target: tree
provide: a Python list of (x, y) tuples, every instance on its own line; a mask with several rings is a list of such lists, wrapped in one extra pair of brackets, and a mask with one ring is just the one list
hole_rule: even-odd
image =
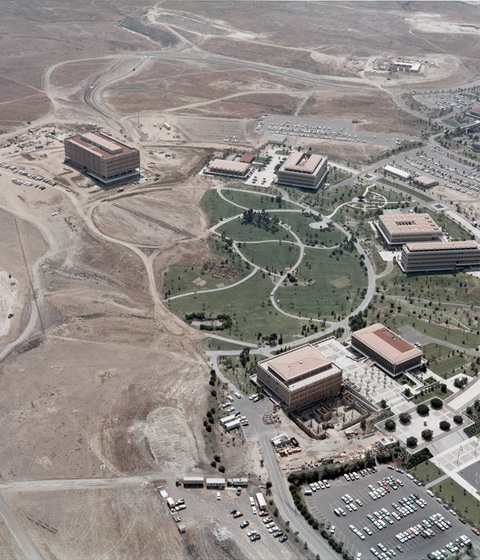
[(360, 422), (360, 426), (361, 430), (365, 431), (367, 426), (366, 420), (364, 417)]
[(429, 406), (424, 403), (422, 403), (418, 405), (416, 409), (418, 414), (421, 416), (427, 416), (429, 413)]
[(424, 440), (429, 441), (433, 438), (433, 434), (432, 430), (428, 429), (422, 431), (421, 435)]
[(417, 438), (412, 436), (409, 436), (406, 441), (407, 447), (412, 448), (416, 447), (418, 442)]
[(430, 402), (431, 405), (433, 409), (438, 410), (442, 408), (443, 406), (443, 402), (440, 398), (436, 397), (434, 397)]
[(449, 422), (447, 421), (441, 421), (439, 424), (440, 429), (443, 431), (449, 431), (451, 426)]
[(380, 402), (380, 406), (384, 411), (387, 407), (387, 403), (385, 399), (382, 399)]
[(453, 417), (453, 421), (457, 424), (459, 425), (463, 423), (463, 417), (460, 415), (456, 415)]
[(395, 431), (396, 427), (396, 422), (392, 419), (387, 419), (384, 425), (386, 430), (391, 431)]
[(410, 423), (411, 421), (411, 415), (408, 413), (404, 412), (399, 415), (399, 422), (400, 420), (401, 424), (406, 425)]
[(406, 388), (404, 391), (404, 395), (408, 398), (410, 398), (412, 394), (410, 389), (411, 388), (407, 387)]

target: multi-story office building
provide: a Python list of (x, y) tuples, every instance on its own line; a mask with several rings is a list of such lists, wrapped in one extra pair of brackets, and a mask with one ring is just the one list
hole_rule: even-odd
[(401, 245), (411, 242), (424, 242), (439, 241), (442, 237), (442, 229), (438, 226), (430, 215), (426, 213), (411, 213), (406, 214), (400, 213), (394, 213), (390, 214), (384, 214), (380, 216), (377, 225), (378, 229), (389, 246)]
[(325, 399), (331, 398), (339, 393), (342, 383), (342, 370), (312, 345), (308, 345), (282, 354), (276, 357), (263, 360), (257, 363), (257, 380), (281, 400), (288, 410), (293, 411), (305, 408)]
[(351, 342), (352, 347), (371, 360), (379, 367), (393, 376), (397, 376), (404, 372), (414, 368), (420, 366), (422, 362), (422, 351), (409, 343), (379, 323), (376, 323), (352, 333)]
[(277, 173), (277, 184), (282, 185), (312, 189), (318, 189), (320, 185), (324, 182), (328, 172), (327, 163), (328, 165), (328, 158), (317, 154), (308, 154), (301, 152), (293, 152), (280, 167)]
[(444, 271), (454, 270), (474, 266), (480, 266), (480, 248), (477, 242), (473, 241), (455, 241), (453, 242), (421, 243), (409, 243), (404, 245), (399, 263), (400, 268), (406, 273), (415, 272)]
[(65, 151), (65, 161), (104, 185), (110, 185), (138, 178), (140, 174), (140, 151), (97, 131), (66, 138), (64, 143)]
[(100, 132), (95, 131), (70, 137), (64, 140), (65, 161), (106, 186), (138, 178), (140, 173), (140, 156), (139, 151)]

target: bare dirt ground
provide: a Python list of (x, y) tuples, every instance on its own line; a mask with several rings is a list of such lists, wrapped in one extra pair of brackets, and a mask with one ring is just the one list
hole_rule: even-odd
[[(2, 425), (0, 440), (0, 557), (23, 559), (29, 538), (42, 558), (181, 559), (195, 557), (220, 558), (276, 558), (263, 539), (256, 553), (243, 533), (225, 523), (225, 509), (212, 510), (209, 495), (191, 518), (185, 538), (181, 537), (155, 491), (130, 477), (173, 477), (194, 472), (215, 473), (210, 464), (214, 450), (221, 452), (230, 475), (267, 475), (260, 467), (258, 442), (237, 441), (216, 432), (209, 441), (202, 426), (210, 392), (202, 335), (171, 314), (162, 303), (161, 275), (172, 263), (200, 262), (208, 257), (206, 221), (198, 203), (213, 180), (193, 177), (207, 155), (219, 147), (218, 131), (239, 129), (248, 141), (254, 120), (266, 112), (358, 117), (371, 130), (406, 129), (412, 124), (392, 103), (387, 93), (363, 74), (361, 60), (377, 56), (431, 57), (436, 61), (435, 84), (453, 85), (476, 77), (480, 65), (477, 35), (464, 24), (477, 16), (475, 5), (442, 3), (431, 13), (423, 4), (355, 3), (257, 3), (181, 2), (153, 3), (104, 0), (90, 4), (41, 0), (37, 2), (16, 2), (3, 6), (0, 39), (0, 161), (58, 181), (45, 189), (13, 185), (14, 172), (0, 169), (0, 313), (14, 312), (10, 320), (0, 317), (0, 405)], [(92, 181), (63, 164), (63, 136), (99, 124), (120, 138), (127, 138), (140, 148), (147, 181), (118, 193), (89, 186)], [(368, 161), (381, 147), (338, 145), (322, 141), (316, 144), (322, 152), (354, 162)], [(201, 134), (203, 116), (216, 117), (215, 131)], [(87, 478), (107, 478), (113, 486), (91, 488)], [(295, 559), (301, 554), (290, 541), (282, 557)], [(316, 445), (304, 443), (308, 459), (318, 457)], [(77, 477), (86, 484), (73, 491), (68, 484)], [(462, 60), (446, 68), (441, 60)], [(33, 482), (46, 486), (39, 490), (27, 485)], [(410, 81), (389, 86), (412, 87)], [(170, 132), (160, 125), (172, 121)]]

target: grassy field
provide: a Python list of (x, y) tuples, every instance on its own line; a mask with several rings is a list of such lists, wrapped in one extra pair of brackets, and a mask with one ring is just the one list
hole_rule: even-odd
[(451, 377), (461, 372), (456, 370), (469, 363), (466, 359), (461, 356), (454, 356), (445, 360), (436, 364), (431, 365), (430, 368), (433, 372), (438, 374), (446, 379)]
[(480, 501), (464, 490), (464, 488), (450, 478), (449, 478), (431, 487), (432, 491), (438, 496), (442, 498), (444, 502), (448, 503), (460, 516), (465, 518), (470, 523), (476, 526), (480, 526)]
[(200, 265), (182, 266), (173, 266), (168, 269), (164, 275), (162, 281), (162, 289), (165, 298), (188, 292), (215, 288), (231, 284), (239, 280), (250, 272), (245, 263), (236, 253), (230, 253), (223, 242), (215, 238), (211, 238), (209, 242), (209, 246), (211, 250), (211, 257), (208, 261)]
[(217, 230), (220, 233), (224, 233), (230, 238), (236, 241), (265, 241), (279, 239), (293, 241), (295, 240), (286, 229), (280, 227), (278, 232), (268, 231), (250, 224), (242, 224), (240, 218), (225, 224)]
[(250, 380), (250, 376), (254, 373), (256, 373), (256, 365), (258, 360), (265, 359), (265, 356), (254, 354), (250, 354), (246, 367), (243, 367), (238, 357), (234, 356), (221, 356), (218, 361), (220, 369), (227, 379), (237, 387), (242, 393), (247, 395), (257, 393), (258, 389)]
[(473, 371), (464, 367), (471, 362), (463, 356), (457, 354), (454, 350), (438, 344), (428, 344), (422, 348), (425, 357), (428, 361), (429, 367), (433, 372), (447, 379), (465, 370), (465, 375), (473, 375)]
[(244, 346), (240, 341), (238, 344), (231, 343), (221, 340), (216, 339), (212, 337), (206, 340), (206, 350), (221, 350), (225, 351), (236, 350), (241, 351)]
[(224, 218), (230, 217), (242, 213), (242, 210), (227, 202), (219, 196), (216, 190), (208, 190), (203, 196), (201, 202), (201, 206), (210, 219), (210, 227), (216, 224)]
[(279, 242), (263, 243), (243, 244), (240, 249), (241, 253), (249, 260), (262, 268), (266, 268), (271, 271), (276, 272), (292, 267), (296, 262), (300, 254), (299, 246), (289, 243), (278, 241)]
[(372, 303), (372, 311), (369, 311), (369, 321), (379, 321), (396, 332), (403, 326), (410, 325), (420, 332), (439, 340), (449, 342), (465, 348), (476, 348), (480, 343), (480, 335), (476, 335), (476, 330), (472, 332), (452, 326), (452, 315), (457, 309), (432, 307), (426, 304), (411, 304), (404, 302), (382, 301), (381, 298), (375, 297)]
[(427, 460), (414, 467), (408, 470), (411, 474), (420, 480), (425, 484), (429, 482), (432, 482), (445, 474), (440, 468), (433, 464), (430, 460)]
[(447, 398), (454, 393), (451, 390), (447, 389), (446, 392), (442, 392), (442, 390), (438, 387), (432, 390), (426, 390), (418, 395), (412, 398), (411, 402), (415, 404), (419, 404), (423, 402), (431, 400), (432, 398), (437, 397), (443, 400)]
[(464, 229), (458, 224), (450, 218), (444, 214), (440, 212), (436, 212), (430, 209), (425, 209), (424, 211), (431, 215), (435, 222), (446, 231), (453, 241), (468, 240), (472, 238), (472, 235)]
[(480, 279), (463, 272), (451, 273), (433, 273), (427, 274), (423, 273), (407, 275), (401, 272), (398, 267), (394, 267), (392, 273), (382, 280), (381, 285), (384, 289), (384, 294), (405, 296), (407, 298), (422, 298), (430, 302), (439, 302), (462, 303), (469, 305), (480, 300)]
[(231, 289), (205, 294), (189, 296), (172, 301), (168, 304), (170, 309), (181, 317), (188, 313), (204, 311), (208, 316), (215, 316), (219, 314), (226, 314), (232, 316), (232, 326), (229, 330), (216, 331), (215, 334), (256, 343), (259, 331), (266, 337), (272, 333), (282, 334), (285, 342), (290, 341), (301, 334), (302, 328), (302, 323), (277, 312), (270, 303), (269, 296), (273, 286), (272, 280), (268, 276), (258, 272), (253, 278)]
[(306, 249), (304, 260), (298, 271), (298, 283), (291, 283), (287, 286), (280, 287), (276, 293), (283, 309), (289, 312), (314, 318), (332, 319), (336, 317), (343, 317), (360, 303), (363, 292), (367, 285), (367, 278), (365, 270), (360, 266), (358, 254), (345, 251), (341, 254), (337, 251), (324, 250)]
[(310, 245), (323, 245), (331, 247), (340, 243), (346, 239), (343, 233), (333, 226), (330, 226), (324, 230), (312, 229), (309, 224), (316, 222), (315, 217), (301, 213), (286, 213), (279, 212), (274, 214), (284, 223), (289, 224), (303, 242)]
[(392, 187), (401, 191), (409, 195), (425, 202), (431, 202), (435, 200), (419, 191), (413, 189), (405, 185), (384, 178), (379, 180), (379, 182)]
[[(284, 201), (281, 197), (271, 196), (265, 193), (245, 192), (232, 189), (226, 189), (222, 191), (224, 196), (229, 200), (241, 206), (255, 210), (270, 209), (297, 209), (297, 207), (288, 202)], [(237, 212), (241, 212), (240, 208)]]

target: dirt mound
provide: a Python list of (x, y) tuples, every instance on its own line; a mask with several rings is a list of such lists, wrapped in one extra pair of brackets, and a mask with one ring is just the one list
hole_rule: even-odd
[(187, 422), (186, 416), (183, 411), (173, 408), (167, 407), (163, 407), (155, 410), (148, 414), (145, 429), (145, 434), (148, 440), (152, 454), (157, 462), (165, 469), (171, 468), (176, 470), (180, 466), (183, 471), (187, 472), (193, 469), (198, 461), (197, 450), (193, 434)]

